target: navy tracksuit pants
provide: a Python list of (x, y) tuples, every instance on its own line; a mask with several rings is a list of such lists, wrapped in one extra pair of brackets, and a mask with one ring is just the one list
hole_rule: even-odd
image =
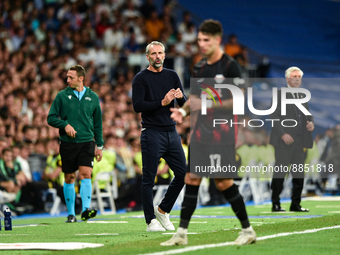
[(146, 223), (149, 224), (155, 217), (153, 203), (153, 190), (155, 178), (160, 158), (162, 157), (167, 163), (173, 172), (175, 176), (171, 182), (165, 195), (162, 201), (159, 205), (160, 208), (166, 212), (170, 212), (176, 200), (184, 185), (184, 179), (186, 172), (186, 161), (183, 149), (181, 143), (181, 139), (176, 130), (172, 131), (159, 131), (151, 128), (147, 128), (142, 131), (141, 138), (141, 143), (143, 167), (142, 186), (142, 194), (143, 206)]

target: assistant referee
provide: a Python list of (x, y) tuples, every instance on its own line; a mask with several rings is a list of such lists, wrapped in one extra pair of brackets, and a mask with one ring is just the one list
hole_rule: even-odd
[(68, 212), (67, 222), (71, 223), (77, 221), (75, 215), (75, 186), (76, 172), (79, 168), (79, 177), (81, 181), (80, 194), (82, 201), (82, 210), (81, 219), (85, 221), (96, 216), (97, 210), (90, 207), (92, 191), (91, 176), (94, 156), (98, 162), (102, 157), (103, 142), (102, 133), (102, 116), (98, 95), (89, 88), (84, 86), (85, 70), (81, 65), (75, 65), (70, 68), (67, 73), (67, 88), (59, 92), (53, 102), (47, 118), (48, 124), (59, 129), (60, 138), (60, 151), (62, 163), (62, 170), (65, 175), (65, 183), (63, 189)]

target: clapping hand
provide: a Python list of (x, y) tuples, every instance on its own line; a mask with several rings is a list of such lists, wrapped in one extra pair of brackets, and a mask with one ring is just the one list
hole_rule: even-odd
[(179, 89), (181, 88), (177, 88), (175, 91), (175, 98), (180, 99), (184, 98), (183, 97), (183, 94), (181, 90)]

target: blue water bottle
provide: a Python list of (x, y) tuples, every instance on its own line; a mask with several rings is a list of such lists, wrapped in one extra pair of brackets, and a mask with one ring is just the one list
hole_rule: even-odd
[(5, 208), (4, 213), (4, 220), (5, 230), (12, 230), (12, 225), (11, 212), (9, 208), (7, 208), (9, 207)]

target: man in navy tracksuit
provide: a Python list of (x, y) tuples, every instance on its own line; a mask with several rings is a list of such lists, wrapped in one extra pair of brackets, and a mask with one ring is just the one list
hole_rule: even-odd
[[(186, 171), (186, 161), (182, 146), (180, 137), (175, 128), (176, 123), (170, 117), (171, 113), (169, 108), (174, 107), (174, 98), (181, 107), (186, 101), (181, 82), (176, 72), (162, 67), (165, 57), (165, 49), (162, 43), (154, 41), (149, 44), (146, 48), (146, 56), (149, 62), (148, 68), (138, 73), (134, 78), (132, 88), (132, 96), (134, 111), (142, 113), (142, 125), (141, 144), (143, 165), (142, 190), (143, 208), (148, 231), (162, 231), (175, 229), (169, 218), (169, 214), (184, 184), (184, 178)], [(160, 157), (164, 158), (169, 166), (173, 171), (175, 175), (161, 203), (157, 206), (153, 207), (153, 188)]]

